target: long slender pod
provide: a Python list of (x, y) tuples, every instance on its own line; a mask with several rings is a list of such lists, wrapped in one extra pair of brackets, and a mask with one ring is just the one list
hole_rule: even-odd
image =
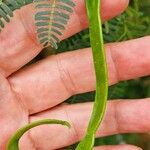
[(12, 137), (9, 142), (7, 146), (7, 150), (19, 150), (19, 141), (21, 137), (22, 137), (24, 133), (31, 129), (40, 125), (51, 124), (58, 124), (63, 125), (69, 127), (70, 127), (70, 124), (68, 122), (60, 120), (50, 119), (46, 119), (44, 120), (36, 121), (27, 125), (22, 128), (19, 129)]
[(88, 127), (87, 132), (85, 137), (79, 144), (76, 149), (77, 150), (92, 150), (93, 146), (94, 146), (95, 136), (97, 130), (100, 124), (101, 123), (105, 112), (107, 99), (108, 91), (108, 77), (107, 68), (106, 59), (103, 41), (102, 25), (101, 21), (100, 12), (100, 6), (101, 1), (99, 0), (86, 0), (86, 4), (87, 12), (89, 20), (90, 40), (92, 49), (94, 65), (95, 69), (96, 81), (96, 88), (95, 101), (92, 114)]

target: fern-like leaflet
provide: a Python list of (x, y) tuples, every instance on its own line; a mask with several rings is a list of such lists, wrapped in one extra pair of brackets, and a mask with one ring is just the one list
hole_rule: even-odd
[[(5, 27), (5, 23), (3, 22), (10, 22), (10, 17), (13, 17), (13, 13), (11, 9), (3, 2), (2, 1), (2, 0), (0, 2), (0, 27), (3, 28)], [(1, 32), (1, 28), (0, 30)]]
[(62, 35), (62, 31), (66, 29), (65, 28), (69, 20), (70, 16), (69, 14), (73, 12), (73, 7), (74, 9), (75, 5), (71, 0), (51, 0), (53, 1), (45, 0), (34, 0), (36, 11), (37, 9), (37, 13), (35, 14), (35, 18), (37, 30), (38, 37), (40, 44), (41, 44), (45, 47), (51, 45), (51, 47), (58, 49), (57, 43), (61, 42), (60, 41), (60, 36)]
[(14, 16), (13, 15), (14, 10), (19, 9), (24, 6), (32, 2), (32, 0), (0, 0), (0, 33), (3, 27), (4, 28), (6, 23), (10, 22), (10, 18)]

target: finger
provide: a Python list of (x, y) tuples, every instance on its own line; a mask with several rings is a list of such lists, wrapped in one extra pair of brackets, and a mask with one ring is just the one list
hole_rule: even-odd
[(94, 148), (94, 150), (142, 150), (142, 149), (136, 146), (130, 145), (119, 145), (115, 146), (114, 145), (110, 146), (102, 146)]
[[(7, 25), (6, 29), (0, 34), (0, 69), (2, 73), (6, 76), (10, 75), (12, 73), (17, 70), (28, 62), (33, 58), (41, 51), (42, 47), (38, 43), (36, 39), (36, 33), (34, 24), (33, 15), (35, 13), (34, 6), (31, 4), (21, 9), (21, 11), (17, 11), (14, 18), (11, 22), (11, 23)], [(63, 36), (62, 39), (64, 39), (86, 28), (87, 26), (87, 21), (85, 7), (85, 1), (81, 0), (74, 0), (76, 4), (75, 12), (72, 14), (70, 19)], [(103, 0), (102, 5), (102, 16), (103, 20), (109, 19), (119, 14), (127, 7), (128, 1), (129, 0), (114, 0), (113, 2), (110, 0)]]
[[(95, 89), (95, 78), (93, 66), (91, 50), (89, 49), (80, 50), (61, 54), (56, 56), (52, 56), (16, 74), (9, 78), (9, 81), (13, 89), (17, 94), (20, 99), (24, 105), (29, 111), (30, 114), (38, 112), (47, 109), (56, 105), (62, 102), (71, 96), (77, 94), (92, 91)], [(150, 41), (150, 37), (147, 37), (139, 39), (115, 44), (110, 44), (106, 46), (107, 55), (107, 59), (109, 74), (109, 85), (113, 84), (123, 80), (127, 80), (143, 76), (150, 75)]]
[[(82, 139), (86, 131), (90, 116), (92, 108), (92, 103), (86, 103), (82, 104), (66, 105), (59, 106), (50, 110), (48, 110), (42, 113), (34, 115), (35, 116), (30, 116), (30, 120), (31, 122), (37, 120), (39, 120), (45, 118), (53, 118), (57, 119), (66, 120), (71, 123), (71, 129), (68, 129), (61, 126), (50, 126), (48, 125), (35, 128), (30, 131), (30, 139), (32, 139), (32, 144), (39, 148), (40, 149), (49, 149), (47, 148), (56, 149), (61, 148), (74, 143)], [(97, 133), (97, 137), (99, 137), (111, 135), (121, 133), (140, 133), (149, 132), (150, 130), (150, 97), (149, 99), (137, 100), (128, 100), (114, 101), (108, 102), (107, 109), (104, 119), (100, 128)], [(26, 140), (22, 141), (22, 147), (26, 145), (23, 144), (27, 144)]]

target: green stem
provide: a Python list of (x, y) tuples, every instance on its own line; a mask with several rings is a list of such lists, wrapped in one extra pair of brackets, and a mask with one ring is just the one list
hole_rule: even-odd
[(32, 128), (36, 127), (40, 125), (51, 124), (57, 124), (64, 125), (68, 127), (70, 127), (70, 124), (68, 122), (59, 120), (51, 119), (46, 119), (44, 120), (36, 121), (25, 126), (17, 131), (12, 137), (9, 142), (7, 146), (7, 150), (19, 150), (19, 142), (20, 138), (24, 135), (23, 134)]
[(93, 55), (94, 65), (95, 69), (96, 81), (96, 90), (95, 101), (92, 114), (88, 127), (87, 132), (85, 137), (79, 144), (76, 149), (77, 150), (90, 150), (92, 149), (94, 145), (95, 135), (98, 128), (103, 119), (106, 107), (107, 98), (108, 90), (108, 78), (106, 59), (103, 41), (102, 25), (100, 15), (100, 5), (101, 1), (99, 0), (86, 0), (86, 4), (87, 12), (89, 20), (90, 39)]

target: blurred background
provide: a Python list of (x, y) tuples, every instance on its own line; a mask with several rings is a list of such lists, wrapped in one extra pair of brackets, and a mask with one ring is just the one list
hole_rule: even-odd
[[(105, 43), (123, 41), (136, 38), (142, 37), (146, 35), (150, 35), (150, 0), (130, 0), (130, 4), (128, 8), (124, 13), (117, 17), (107, 22), (104, 22), (103, 26), (103, 30)], [(133, 80), (122, 82), (119, 83), (110, 87), (109, 88), (109, 100), (118, 99), (128, 99), (143, 98), (150, 97), (150, 77), (142, 77), (144, 78), (140, 78)], [(59, 46), (58, 50), (53, 50), (50, 48), (48, 48), (41, 52), (36, 59), (33, 60), (32, 63), (47, 56), (51, 54), (64, 52), (65, 51), (75, 50), (81, 48), (89, 47), (90, 46), (89, 37), (89, 33), (88, 29), (85, 30), (73, 36), (66, 40), (62, 41), (59, 45)], [(139, 146), (145, 150), (150, 150), (150, 136), (149, 132), (144, 134), (132, 134), (116, 135), (108, 137), (100, 138), (96, 139), (95, 145), (124, 144), (133, 144)], [(72, 104), (74, 103), (85, 102), (89, 100), (94, 100), (94, 92), (89, 92), (91, 93), (79, 94), (81, 95), (76, 95), (67, 100), (67, 102)], [(71, 145), (73, 146), (64, 149), (73, 150), (75, 149), (75, 145)]]

